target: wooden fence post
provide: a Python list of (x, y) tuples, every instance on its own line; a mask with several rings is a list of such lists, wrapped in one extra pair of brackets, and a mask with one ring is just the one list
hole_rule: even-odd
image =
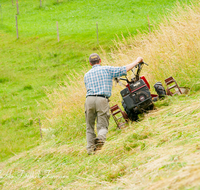
[(96, 22), (96, 27), (97, 39), (97, 44), (99, 44), (98, 31), (98, 22)]
[(2, 6), (0, 5), (1, 16), (1, 20), (3, 23), (3, 17), (2, 10)]
[(56, 22), (57, 26), (57, 37), (59, 43), (59, 30), (58, 25), (58, 21)]
[(18, 26), (17, 15), (15, 16), (16, 20), (16, 29), (17, 39), (19, 39), (18, 28)]
[(14, 6), (13, 0), (12, 1), (12, 6)]
[(39, 124), (40, 132), (41, 139), (43, 139), (41, 127), (40, 118), (38, 120)]
[(147, 15), (148, 20), (149, 32), (150, 33), (151, 33), (151, 29), (150, 24), (149, 15)]
[(42, 0), (40, 0), (40, 7), (42, 7)]
[(19, 13), (19, 9), (18, 0), (16, 0), (17, 13), (18, 16)]
[(37, 46), (38, 53), (38, 57), (41, 58), (41, 54), (39, 48)]

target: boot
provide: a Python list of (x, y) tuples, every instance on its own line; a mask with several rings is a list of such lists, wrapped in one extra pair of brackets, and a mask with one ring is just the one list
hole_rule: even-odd
[(95, 143), (96, 147), (95, 151), (100, 150), (101, 150), (102, 146), (104, 145), (104, 141), (102, 139), (96, 138), (95, 139)]

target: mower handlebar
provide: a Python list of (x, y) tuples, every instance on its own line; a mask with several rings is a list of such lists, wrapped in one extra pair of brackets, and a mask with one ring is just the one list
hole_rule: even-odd
[(148, 64), (144, 62), (141, 62), (134, 67), (136, 68), (138, 67), (139, 65), (139, 67), (144, 64), (148, 66)]
[(127, 79), (125, 78), (121, 78), (121, 77), (118, 79), (127, 81)]
[[(130, 83), (134, 81), (138, 81), (139, 80), (139, 76), (143, 65), (144, 64), (148, 66), (148, 64), (144, 62), (141, 62), (134, 67), (137, 68), (138, 68), (136, 74), (134, 74), (135, 76), (136, 77), (130, 80), (132, 81), (129, 81), (127, 77), (125, 78), (120, 78), (122, 77), (118, 78), (115, 78), (115, 80), (117, 83), (121, 80), (123, 80), (127, 82), (128, 83)], [(133, 69), (130, 70), (134, 73)]]

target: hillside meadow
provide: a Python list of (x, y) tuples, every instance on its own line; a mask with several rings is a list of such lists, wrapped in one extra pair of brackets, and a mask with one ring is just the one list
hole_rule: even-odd
[[(0, 127), (1, 131), (0, 136), (0, 159), (4, 160), (25, 150), (28, 150), (41, 143), (39, 128), (39, 118), (42, 123), (46, 122), (46, 118), (40, 114), (41, 109), (40, 102), (43, 98), (47, 97), (46, 90), (58, 89), (60, 85), (64, 85), (74, 70), (78, 73), (89, 68), (88, 57), (94, 51), (101, 53), (101, 48), (105, 51), (109, 53), (114, 44), (113, 39), (122, 39), (121, 33), (127, 37), (131, 34), (136, 35), (139, 31), (144, 32), (148, 32), (148, 22), (147, 15), (149, 16), (151, 28), (159, 23), (163, 16), (168, 14), (175, 5), (176, 0), (164, 1), (117, 1), (111, 0), (101, 1), (99, 0), (94, 2), (90, 0), (84, 1), (58, 0), (46, 0), (42, 1), (42, 7), (40, 7), (40, 1), (33, 1), (29, 0), (23, 1), (18, 0), (19, 10), (18, 20), (19, 38), (20, 39), (16, 40), (15, 16), (17, 12), (15, 2), (12, 6), (12, 1), (1, 0), (0, 5), (0, 69), (1, 73), (0, 80)], [(56, 26), (56, 22), (58, 22), (60, 38), (60, 42), (57, 41)], [(98, 21), (98, 30), (99, 44), (97, 43), (96, 26)], [(82, 81), (82, 78), (74, 78), (74, 82)]]
[[(31, 60), (31, 55), (35, 55), (36, 64), (31, 73), (29, 67), (22, 72), (16, 71), (22, 75), (17, 75), (11, 80), (23, 83), (15, 86), (17, 95), (8, 96), (4, 97), (10, 107), (16, 101), (16, 107), (7, 109), (10, 116), (3, 114), (5, 123), (1, 125), (2, 129), (9, 126), (11, 132), (14, 128), (12, 124), (18, 124), (18, 115), (24, 122), (28, 118), (29, 124), (18, 126), (15, 131), (17, 140), (15, 149), (7, 136), (10, 147), (4, 143), (6, 159), (0, 163), (0, 188), (5, 189), (128, 189), (179, 189), (183, 190), (190, 189), (195, 190), (200, 188), (199, 134), (200, 118), (200, 22), (200, 4), (197, 0), (187, 6), (177, 3), (175, 9), (163, 19), (161, 23), (156, 25), (152, 32), (148, 34), (148, 25), (145, 33), (138, 30), (137, 35), (120, 35), (114, 40), (110, 50), (105, 45), (95, 50), (101, 55), (104, 65), (120, 66), (131, 62), (140, 54), (150, 66), (143, 66), (143, 73), (150, 83), (152, 93), (154, 82), (161, 81), (164, 85), (164, 79), (172, 75), (177, 81), (179, 86), (190, 87), (189, 93), (178, 96), (168, 97), (155, 103), (155, 110), (140, 116), (139, 122), (130, 122), (123, 130), (117, 130), (114, 121), (111, 119), (106, 143), (102, 150), (92, 156), (88, 156), (86, 150), (84, 104), (86, 92), (83, 81), (84, 73), (90, 69), (86, 55), (93, 49), (85, 50), (85, 55), (78, 58), (84, 58), (81, 68), (71, 66), (67, 75), (53, 80), (47, 80), (49, 73), (53, 74), (53, 68), (58, 70), (57, 74), (70, 66), (66, 64), (60, 67), (61, 59), (65, 57), (60, 48), (61, 54), (50, 57), (44, 56), (48, 46), (41, 50), (42, 40), (35, 40), (33, 44), (39, 44), (37, 51), (30, 51), (29, 57), (23, 53), (24, 57)], [(121, 106), (120, 91), (122, 87), (118, 85), (113, 90), (110, 106), (117, 103)], [(20, 128), (27, 138), (20, 142), (23, 146), (26, 142), (29, 146), (18, 150), (20, 138), (17, 133)], [(13, 93), (11, 88), (15, 85), (8, 79), (2, 83), (2, 87), (8, 88), (8, 92)], [(42, 137), (41, 141), (38, 121), (39, 117), (41, 121)], [(29, 78), (30, 74), (36, 78), (35, 83), (31, 83)], [(24, 41), (23, 48), (32, 46)], [(32, 99), (36, 100), (35, 104), (28, 105)], [(9, 43), (11, 48), (14, 42), (12, 37)], [(59, 48), (66, 43), (60, 41)], [(8, 52), (1, 49), (11, 59)], [(45, 84), (42, 91), (40, 85)], [(21, 109), (22, 101), (25, 106)], [(8, 146), (12, 155), (8, 153)], [(9, 47), (6, 42), (4, 47)], [(10, 76), (14, 73), (11, 69)], [(16, 120), (12, 119), (15, 114)], [(22, 63), (21, 68), (25, 68)], [(3, 34), (8, 36), (12, 34)], [(57, 62), (58, 66), (54, 66)]]
[[(190, 88), (190, 93), (192, 94), (200, 90), (200, 76), (199, 45), (200, 28), (198, 17), (199, 3), (196, 6), (192, 5), (190, 7), (177, 5), (176, 11), (167, 19), (161, 24), (157, 30), (150, 34), (142, 34), (117, 41), (115, 41), (115, 45), (109, 54), (102, 50), (103, 61), (103, 65), (121, 66), (125, 63), (129, 63), (135, 60), (139, 54), (145, 56), (145, 62), (149, 63), (149, 66), (144, 66), (142, 74), (146, 76), (151, 85), (151, 91), (154, 92), (153, 85), (159, 81), (165, 85), (164, 80), (168, 77), (173, 76), (177, 81), (180, 86)], [(71, 139), (83, 137), (85, 136), (84, 105), (86, 90), (82, 78), (88, 69), (86, 68), (81, 72), (73, 72), (69, 78), (68, 82), (66, 82), (57, 89), (53, 89), (52, 91), (47, 91), (48, 100), (41, 102), (41, 107), (44, 106), (43, 113), (47, 119), (43, 123), (43, 128), (53, 128), (54, 133), (60, 138)], [(114, 105), (117, 103), (121, 106), (120, 90), (124, 88), (119, 85), (113, 89), (113, 94), (110, 102), (110, 106)], [(130, 71), (128, 75), (132, 75)]]

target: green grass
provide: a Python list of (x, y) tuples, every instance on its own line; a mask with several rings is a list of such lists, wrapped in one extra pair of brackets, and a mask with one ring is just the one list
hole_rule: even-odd
[[(189, 183), (190, 176), (199, 174), (199, 136), (200, 132), (199, 127), (199, 118), (200, 108), (199, 99), (200, 95), (199, 92), (189, 96), (185, 95), (165, 98), (164, 102), (168, 102), (168, 105), (163, 105), (155, 111), (145, 115), (144, 119), (138, 123), (134, 122), (122, 130), (117, 131), (113, 119), (109, 128), (108, 138), (103, 149), (93, 156), (88, 156), (85, 150), (86, 143), (85, 137), (79, 135), (79, 139), (75, 141), (67, 139), (65, 142), (62, 138), (66, 137), (65, 133), (52, 136), (55, 133), (46, 131), (49, 135), (45, 135), (47, 139), (40, 146), (36, 147), (29, 151), (24, 152), (0, 164), (2, 168), (0, 182), (1, 186), (5, 189), (24, 188), (30, 188), (34, 189), (39, 188), (44, 189), (48, 187), (50, 189), (56, 188), (79, 189), (83, 188), (86, 189), (105, 189), (109, 188), (114, 189), (128, 189), (137, 184), (137, 189), (147, 189), (158, 183), (158, 185), (164, 183), (158, 189), (165, 187), (171, 186), (171, 189), (178, 189), (182, 186), (188, 187), (192, 186), (199, 187), (199, 185), (194, 183)], [(173, 186), (174, 176), (179, 174), (184, 167), (184, 174), (179, 176), (179, 180), (175, 182), (177, 186)], [(186, 174), (189, 179), (184, 179)]]
[[(83, 40), (82, 44), (89, 43), (96, 43), (96, 22), (98, 22), (99, 28), (99, 39), (100, 43), (108, 43), (116, 34), (120, 36), (122, 31), (126, 35), (128, 35), (128, 31), (136, 33), (136, 29), (147, 30), (148, 26), (147, 15), (149, 15), (152, 24), (160, 20), (161, 16), (167, 9), (171, 9), (176, 1), (172, 0), (158, 1), (149, 1), (147, 0), (142, 2), (138, 0), (130, 1), (111, 1), (107, 0), (103, 1), (95, 1), (88, 0), (84, 1), (78, 0), (75, 1), (61, 0), (60, 3), (56, 3), (56, 0), (45, 0), (41, 8), (39, 6), (39, 2), (33, 2), (29, 0), (25, 1), (19, 1), (19, 10), (20, 14), (18, 16), (20, 38), (33, 36), (42, 37), (51, 36), (56, 38), (56, 20), (59, 24), (61, 39), (64, 38), (72, 42), (76, 41), (79, 43)], [(16, 14), (16, 7), (9, 2), (3, 0), (2, 5), (3, 22), (1, 23), (1, 27), (8, 33), (15, 35), (15, 23), (14, 14)]]
[[(136, 2), (135, 8), (130, 1), (125, 3), (121, 1), (98, 1), (99, 8), (91, 13), (88, 5), (91, 1), (64, 1), (58, 4), (52, 1), (45, 0), (44, 8), (39, 8), (39, 2), (35, 2), (29, 6), (30, 1), (20, 2), (20, 14), (18, 18), (20, 26), (20, 39), (16, 40), (15, 34), (14, 21), (15, 8), (11, 6), (11, 2), (1, 1), (3, 13), (3, 21), (0, 25), (0, 55), (0, 107), (0, 160), (0, 188), (5, 189), (126, 189), (138, 188), (139, 189), (164, 189), (174, 189), (199, 188), (199, 183), (195, 184), (195, 176), (198, 183), (199, 169), (199, 116), (200, 110), (199, 100), (200, 94), (192, 90), (198, 91), (198, 68), (195, 76), (187, 75), (189, 83), (195, 77), (194, 86), (189, 95), (170, 97), (156, 103), (156, 110), (142, 116), (139, 123), (132, 123), (122, 130), (116, 130), (115, 122), (111, 119), (107, 141), (103, 149), (93, 156), (88, 156), (86, 152), (85, 128), (84, 107), (77, 107), (81, 102), (73, 102), (73, 110), (64, 109), (69, 103), (68, 78), (74, 68), (81, 76), (81, 71), (89, 69), (88, 60), (89, 54), (94, 51), (100, 52), (100, 48), (96, 42), (95, 23), (99, 22), (99, 41), (106, 53), (110, 53), (109, 47), (113, 45), (114, 35), (123, 32), (124, 36), (128, 36), (128, 29), (133, 35), (137, 33), (136, 28), (147, 33), (148, 29), (146, 13), (150, 15), (150, 20), (158, 23), (161, 17), (157, 17), (158, 13), (162, 15), (166, 13), (166, 9), (158, 10), (166, 5), (167, 1), (153, 1), (149, 6), (148, 1)], [(57, 20), (59, 21), (61, 41), (57, 43), (55, 24)], [(41, 141), (38, 120), (41, 119), (43, 139)], [(187, 83), (185, 79), (180, 81), (183, 86)], [(170, 1), (168, 8), (172, 7), (174, 1)], [(190, 55), (184, 63), (190, 63)], [(132, 7), (137, 11), (130, 14)], [(111, 105), (115, 103), (115, 99), (111, 99)], [(76, 87), (82, 89), (79, 82)], [(51, 19), (54, 12), (56, 19)], [(83, 10), (85, 15), (82, 20)], [(133, 17), (136, 22), (131, 22)], [(63, 19), (71, 17), (67, 21)], [(85, 97), (81, 97), (82, 103)], [(151, 8), (150, 13), (146, 10)], [(161, 63), (161, 68), (165, 65)]]
[[(48, 0), (44, 0), (41, 9), (39, 6), (39, 1), (19, 1), (19, 13), (18, 17), (19, 31), (19, 40), (16, 40), (15, 20), (16, 8), (10, 1), (1, 0), (1, 6), (2, 20), (0, 20), (0, 70), (1, 74), (0, 81), (0, 128), (1, 132), (0, 137), (0, 159), (4, 160), (20, 152), (36, 146), (40, 143), (40, 137), (38, 120), (40, 117), (42, 124), (44, 118), (41, 118), (39, 103), (41, 99), (46, 97), (45, 88), (55, 89), (67, 79), (67, 75), (74, 69), (78, 72), (82, 70), (82, 67), (88, 67), (88, 58), (89, 54), (95, 51), (100, 53), (100, 48), (97, 43), (96, 34), (96, 22), (98, 22), (99, 32), (99, 44), (108, 52), (113, 43), (112, 40), (118, 35), (128, 36), (130, 31), (131, 34), (137, 34), (137, 29), (144, 32), (148, 31), (148, 27), (147, 14), (150, 18), (151, 24), (158, 23), (161, 19), (175, 4), (176, 0), (166, 1), (109, 1), (68, 1), (62, 0), (58, 5), (56, 1)], [(56, 20), (59, 24), (60, 42), (57, 42), (56, 31)]]

